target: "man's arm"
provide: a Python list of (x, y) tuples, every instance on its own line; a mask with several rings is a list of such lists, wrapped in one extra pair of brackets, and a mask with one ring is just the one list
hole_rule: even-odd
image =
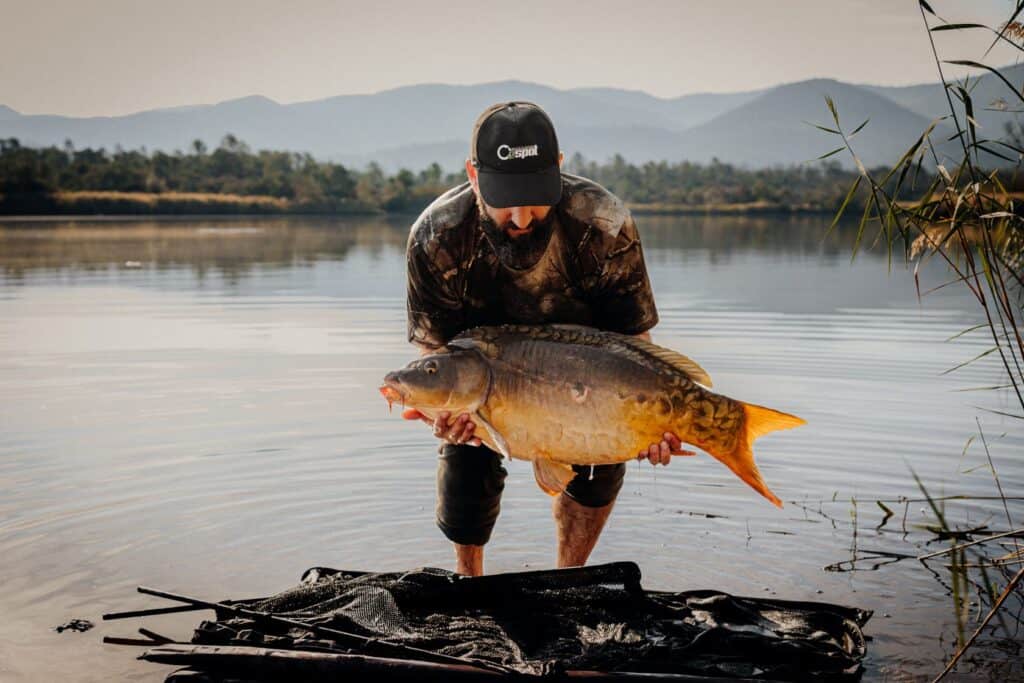
[(632, 216), (627, 216), (614, 238), (607, 234), (594, 245), (589, 269), (594, 274), (587, 292), (594, 304), (595, 327), (625, 334), (639, 336), (654, 327), (659, 320), (638, 231)]
[[(421, 245), (411, 238), (407, 248), (407, 298), (408, 338), (418, 349), (421, 356), (437, 352), (451, 335), (463, 328), (461, 300), (453, 293), (449, 283), (428, 258)], [(405, 419), (422, 421), (432, 426), (434, 435), (448, 443), (480, 446), (481, 440), (474, 436), (475, 424), (466, 413), (455, 417), (446, 411), (438, 414), (435, 419), (431, 419), (413, 408), (402, 413)]]
[[(462, 302), (449, 277), (447, 279), (433, 259), (443, 259), (446, 266), (451, 257), (439, 249), (428, 254), (425, 247), (418, 242), (411, 236), (407, 248), (407, 339), (421, 349), (439, 349), (455, 334), (465, 328)], [(455, 270), (449, 267), (449, 274)]]

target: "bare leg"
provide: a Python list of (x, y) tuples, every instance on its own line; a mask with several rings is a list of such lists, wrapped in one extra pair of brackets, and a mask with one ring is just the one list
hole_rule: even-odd
[(603, 507), (598, 508), (583, 506), (567, 495), (561, 494), (554, 498), (552, 506), (556, 527), (558, 547), (557, 564), (558, 568), (581, 566), (585, 564), (596, 544), (602, 530), (614, 505), (614, 501)]
[(468, 576), (479, 576), (483, 574), (483, 554), (484, 546), (480, 545), (465, 545), (453, 543), (456, 556), (456, 573)]

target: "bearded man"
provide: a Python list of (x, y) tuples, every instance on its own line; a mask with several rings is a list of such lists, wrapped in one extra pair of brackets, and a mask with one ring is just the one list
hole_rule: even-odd
[[(536, 104), (520, 101), (494, 104), (477, 117), (466, 167), (468, 181), (438, 197), (413, 223), (407, 248), (409, 340), (424, 353), (433, 353), (462, 331), (479, 325), (565, 323), (586, 325), (650, 340), (649, 331), (658, 320), (637, 229), (629, 212), (618, 198), (592, 180), (560, 172), (563, 158), (550, 117)], [(483, 573), (483, 551), (498, 517), (506, 473), (499, 454), (482, 445), (470, 416), (441, 413), (432, 421), (413, 409), (403, 415), (432, 424), (435, 436), (443, 440), (437, 472), (437, 525), (455, 547), (457, 573), (476, 576)], [(552, 502), (557, 534), (557, 567), (581, 566), (586, 562), (601, 533), (624, 479), (625, 463), (575, 467), (576, 476)], [(637, 455), (655, 464), (669, 464), (672, 455), (690, 455), (676, 436), (667, 432), (662, 440)]]

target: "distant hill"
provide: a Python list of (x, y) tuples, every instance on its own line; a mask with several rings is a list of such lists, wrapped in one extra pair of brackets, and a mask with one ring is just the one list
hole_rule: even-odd
[[(1005, 124), (1015, 118), (1011, 110), (1024, 111), (1024, 102), (1009, 91), (1005, 84), (994, 76), (987, 74), (980, 78), (970, 80), (969, 93), (974, 106), (975, 118), (980, 128), (979, 137), (997, 138), (1003, 136)], [(930, 119), (945, 115), (948, 111), (947, 98), (940, 83), (900, 87), (866, 86), (862, 87), (891, 100), (906, 108)], [(1024, 81), (1024, 63), (999, 69), (1002, 75), (1019, 89)], [(952, 94), (954, 104), (960, 101)]]
[[(214, 148), (225, 134), (232, 133), (255, 149), (291, 150), (359, 166), (375, 160), (390, 172), (402, 167), (418, 169), (436, 161), (449, 170), (460, 167), (467, 154), (469, 133), (477, 113), (496, 100), (528, 99), (545, 106), (556, 123), (562, 148), (570, 156), (577, 151), (589, 159), (603, 161), (618, 153), (633, 163), (656, 160), (705, 162), (714, 158), (745, 166), (765, 166), (803, 162), (839, 145), (835, 139), (801, 122), (831, 123), (823, 98), (827, 94), (835, 98), (847, 131), (868, 117), (872, 122), (854, 141), (866, 164), (893, 162), (933, 119), (945, 114), (945, 97), (940, 85), (926, 84), (894, 88), (818, 79), (742, 93), (709, 93), (662, 99), (642, 92), (610, 88), (559, 89), (518, 80), (467, 86), (425, 84), (360, 95), (347, 95), (285, 105), (258, 95), (210, 105), (183, 106), (112, 117), (73, 117), (21, 114), (0, 104), (0, 138), (15, 137), (28, 146), (61, 145), (69, 138), (77, 147), (136, 148), (171, 151), (188, 149), (195, 138)], [(1013, 109), (1023, 109), (994, 77), (986, 74), (975, 83), (976, 115), (986, 134), (1001, 137), (1003, 123), (1016, 115), (1002, 111), (984, 111), (1001, 96)], [(1012, 82), (1024, 81), (1024, 65), (1006, 70)], [(842, 153), (833, 159), (851, 164)]]
[[(814, 158), (841, 145), (841, 139), (815, 129), (804, 122), (818, 123), (831, 128), (834, 124), (824, 99), (827, 94), (835, 101), (843, 128), (849, 133), (867, 119), (869, 124), (850, 141), (861, 160), (869, 166), (892, 162), (920, 136), (931, 120), (901, 106), (890, 100), (859, 87), (832, 80), (819, 79), (779, 86), (750, 101), (682, 134), (683, 141), (678, 153), (687, 158), (704, 163), (714, 157), (729, 161), (739, 161), (754, 166), (798, 163)], [(846, 161), (849, 157), (844, 153), (833, 157)]]
[(694, 94), (668, 99), (658, 98), (641, 91), (627, 90), (611, 88), (587, 88), (570, 91), (588, 96), (605, 104), (638, 109), (646, 113), (644, 123), (651, 126), (657, 125), (668, 130), (681, 131), (709, 120), (735, 107), (743, 104), (753, 99), (764, 91), (754, 91), (735, 93), (706, 93)]

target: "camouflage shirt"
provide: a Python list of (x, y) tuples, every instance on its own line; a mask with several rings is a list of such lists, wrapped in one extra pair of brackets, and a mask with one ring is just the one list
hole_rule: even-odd
[(553, 234), (540, 262), (527, 271), (514, 271), (503, 267), (482, 230), (475, 195), (469, 182), (449, 190), (428, 206), (412, 226), (407, 247), (408, 289), (408, 340), (431, 349), (443, 345), (459, 332), (478, 325), (564, 323), (581, 324), (626, 334), (639, 334), (654, 326), (658, 319), (635, 222), (621, 201), (601, 186), (585, 178), (562, 174), (563, 194), (555, 210)]

